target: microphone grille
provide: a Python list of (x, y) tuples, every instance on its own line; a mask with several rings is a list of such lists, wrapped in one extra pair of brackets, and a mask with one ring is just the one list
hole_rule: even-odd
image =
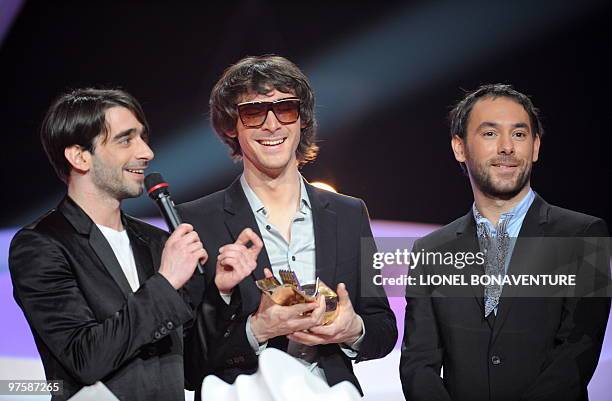
[(144, 185), (147, 192), (151, 198), (156, 199), (160, 193), (169, 193), (168, 188), (169, 186), (162, 176), (159, 172), (154, 172), (147, 175), (144, 180)]

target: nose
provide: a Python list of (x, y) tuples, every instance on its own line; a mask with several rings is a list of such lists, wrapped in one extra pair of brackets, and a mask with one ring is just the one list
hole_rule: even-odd
[(154, 153), (146, 141), (141, 138), (139, 138), (139, 146), (137, 154), (137, 158), (140, 160), (144, 160), (149, 161), (153, 159), (154, 157)]
[(262, 124), (262, 129), (266, 130), (270, 132), (274, 132), (280, 128), (281, 124), (276, 117), (276, 116), (272, 110), (269, 110), (265, 121), (263, 125)]
[(511, 133), (505, 133), (501, 135), (500, 134), (498, 141), (498, 153), (501, 154), (513, 154), (514, 152), (514, 141), (513, 141)]

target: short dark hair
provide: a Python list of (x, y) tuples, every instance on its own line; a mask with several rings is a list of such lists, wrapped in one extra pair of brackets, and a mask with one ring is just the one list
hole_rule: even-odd
[(509, 98), (515, 101), (523, 107), (529, 116), (532, 133), (541, 137), (545, 133), (540, 118), (539, 110), (533, 104), (528, 96), (515, 90), (511, 85), (496, 83), (498, 84), (486, 84), (473, 91), (466, 92), (464, 97), (457, 103), (449, 113), (450, 125), (450, 133), (451, 137), (456, 135), (465, 140), (468, 121), (470, 113), (475, 103), (480, 100), (486, 98), (493, 98), (504, 97)]
[(105, 118), (106, 110), (113, 107), (124, 107), (131, 111), (143, 126), (145, 136), (149, 131), (149, 127), (140, 104), (131, 94), (119, 89), (105, 89), (84, 88), (73, 90), (61, 95), (52, 103), (45, 116), (41, 127), (40, 136), (43, 147), (51, 164), (61, 180), (67, 183), (71, 167), (64, 154), (66, 148), (77, 144), (84, 149), (93, 153), (95, 149), (95, 140), (99, 135), (103, 135), (102, 143), (107, 140), (108, 128)]
[(241, 97), (250, 93), (265, 94), (274, 89), (284, 92), (292, 92), (301, 100), (300, 115), (302, 125), (300, 142), (296, 151), (299, 167), (315, 159), (319, 149), (316, 143), (316, 122), (314, 108), (314, 94), (308, 79), (295, 64), (283, 57), (274, 55), (264, 55), (260, 56), (250, 56), (242, 59), (235, 64), (226, 69), (212, 90), (209, 103), (211, 121), (214, 129), (220, 138), (230, 147), (232, 157), (239, 157), (243, 155), (237, 138), (226, 135), (235, 131), (238, 117), (236, 104), (241, 101)]

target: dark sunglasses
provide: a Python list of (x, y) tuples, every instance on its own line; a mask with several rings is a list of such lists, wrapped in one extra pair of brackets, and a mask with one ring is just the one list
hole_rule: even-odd
[(283, 124), (288, 124), (295, 123), (298, 119), (300, 115), (300, 100), (297, 98), (287, 98), (274, 101), (260, 101), (240, 103), (236, 106), (243, 125), (248, 128), (259, 128), (264, 124), (267, 118), (269, 111), (272, 110), (278, 121)]

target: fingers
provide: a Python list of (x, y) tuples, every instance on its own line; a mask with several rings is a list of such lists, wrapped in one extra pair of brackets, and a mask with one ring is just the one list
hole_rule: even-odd
[(180, 224), (167, 240), (167, 244), (170, 246), (175, 246), (184, 247), (188, 250), (193, 250), (193, 246), (199, 247), (203, 247), (203, 246), (196, 231), (195, 233), (192, 226), (188, 224)]
[(203, 245), (199, 240), (199, 238), (196, 238), (196, 240), (187, 242), (185, 245), (185, 247), (188, 252), (199, 252), (202, 248), (203, 250)]
[(244, 252), (239, 251), (235, 250), (227, 250), (227, 247), (223, 252), (219, 254), (218, 259), (221, 263), (222, 262), (226, 259), (231, 258), (238, 260), (245, 264), (249, 264), (256, 265), (256, 262), (250, 258), (246, 256)]
[(263, 292), (260, 299), (259, 311), (263, 311), (276, 305), (271, 297), (267, 292)]
[(237, 252), (246, 253), (247, 249), (246, 246), (237, 244), (227, 244), (219, 248), (219, 253), (222, 254), (229, 251), (233, 251)]
[(197, 260), (198, 261), (203, 264), (208, 260), (208, 255), (201, 242), (199, 240), (196, 242), (194, 242), (190, 244), (186, 247), (186, 251), (194, 256)]
[(186, 234), (193, 231), (193, 226), (189, 224), (185, 223), (182, 223), (174, 230), (169, 239), (169, 240), (174, 238), (175, 239), (182, 237)]
[(264, 268), (264, 277), (267, 278), (272, 278), (273, 276), (273, 275), (272, 271), (268, 268)]
[(167, 240), (167, 245), (176, 249), (181, 249), (190, 254), (198, 253), (199, 258), (204, 258), (205, 261), (208, 256), (198, 235), (190, 224), (180, 224), (177, 228)]
[(187, 233), (182, 237), (184, 239), (186, 243), (199, 243), (201, 244), (199, 237), (199, 236), (196, 231), (191, 231)]
[(205, 249), (202, 247), (200, 251), (198, 253), (198, 260), (201, 265), (203, 265), (207, 262), (208, 258), (208, 255)]
[(290, 306), (286, 306), (286, 312), (289, 316), (293, 317), (294, 316), (300, 316), (306, 313), (310, 312), (314, 310), (318, 307), (318, 303), (314, 302), (310, 302), (308, 303), (302, 303)]
[(250, 253), (252, 257), (256, 259), (261, 250), (263, 246), (263, 242), (259, 237), (253, 230), (249, 228), (245, 228), (240, 234), (234, 244), (243, 246), (247, 247), (248, 243), (251, 242), (251, 246), (248, 248), (248, 252)]
[(339, 283), (337, 287), (337, 291), (336, 292), (339, 298), (338, 299), (339, 305), (346, 306), (351, 305), (351, 303), (348, 292), (344, 283)]
[[(302, 330), (297, 331), (287, 336), (288, 339), (307, 345), (313, 345), (333, 343), (335, 342), (335, 336), (337, 333), (337, 327), (331, 328), (325, 326), (321, 326), (326, 308), (325, 300), (324, 297), (320, 296), (317, 301), (317, 306), (310, 315), (310, 321), (306, 331)], [(321, 327), (326, 327), (326, 330), (318, 331)]]
[(316, 309), (314, 309), (311, 315), (311, 317), (316, 325), (320, 325), (323, 321), (323, 317), (326, 310), (326, 306), (325, 299), (322, 295), (317, 298), (317, 305)]
[(206, 262), (208, 256), (200, 240), (198, 235), (190, 224), (181, 224), (177, 228), (170, 236), (166, 242), (163, 249), (159, 271), (159, 273), (165, 277), (175, 289), (181, 288), (192, 275), (196, 267), (198, 261)]
[[(231, 281), (240, 281), (251, 273), (257, 267), (257, 255), (261, 247), (262, 243), (259, 237), (250, 229), (248, 228), (242, 231), (235, 243), (222, 246), (219, 250), (219, 255), (217, 259), (217, 268), (218, 274), (225, 272), (232, 272), (232, 276)], [(253, 243), (250, 250), (247, 246), (249, 242)], [(255, 254), (251, 249), (258, 246)]]
[(321, 325), (315, 326), (309, 329), (310, 332), (315, 335), (322, 336), (331, 337), (335, 336), (338, 332), (338, 325), (331, 323), (331, 324), (324, 326)]
[(240, 251), (228, 248), (230, 247), (228, 246), (223, 247), (223, 252), (219, 255), (217, 260), (219, 265), (226, 267), (231, 267), (236, 270), (240, 273), (241, 277), (245, 277), (253, 271), (257, 267), (256, 261), (246, 255), (245, 254), (244, 250)]
[(318, 316), (313, 315), (312, 311), (316, 310), (318, 304), (315, 301), (307, 304), (298, 304), (287, 307), (282, 307), (282, 317), (285, 323), (287, 330), (283, 334), (306, 330), (321, 323)]

